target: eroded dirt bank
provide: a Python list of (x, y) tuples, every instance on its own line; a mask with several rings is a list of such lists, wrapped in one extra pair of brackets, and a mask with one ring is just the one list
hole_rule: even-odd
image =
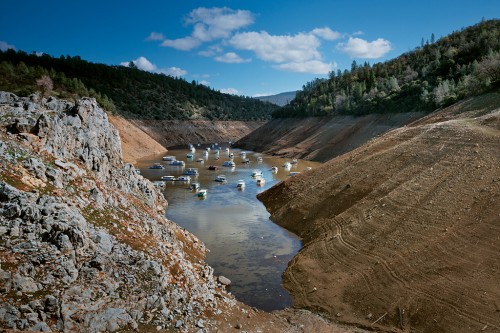
[(167, 151), (167, 149), (161, 145), (148, 134), (128, 120), (118, 116), (109, 115), (109, 120), (118, 131), (121, 139), (123, 160), (129, 163), (136, 163), (136, 161), (144, 157), (155, 154), (161, 154)]
[(266, 121), (218, 121), (196, 120), (185, 121), (179, 120), (164, 121), (156, 120), (133, 120), (132, 122), (158, 142), (165, 147), (184, 145), (188, 143), (207, 143), (236, 141), (263, 125)]
[(500, 331), (500, 198), (500, 94), (493, 94), (459, 104), (421, 119), (411, 125), (390, 132), (315, 169), (284, 181), (258, 196), (271, 212), (274, 221), (303, 237), (303, 248), (290, 264), (284, 275), (284, 286), (292, 292), (295, 306), (327, 314), (332, 320), (390, 331), (433, 332), (447, 332)]
[(372, 138), (389, 130), (400, 127), (423, 116), (423, 113), (404, 113), (400, 114), (374, 114), (361, 117), (345, 116), (336, 116), (328, 118), (282, 119), (274, 119), (237, 141), (236, 146), (245, 149), (262, 152), (273, 155), (311, 160), (323, 162), (347, 152), (362, 145)]

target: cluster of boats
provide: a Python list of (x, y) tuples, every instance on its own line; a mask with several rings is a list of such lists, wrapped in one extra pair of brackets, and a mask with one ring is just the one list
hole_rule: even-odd
[[(189, 167), (184, 170), (181, 176), (166, 175), (162, 176), (160, 181), (153, 182), (155, 187), (164, 188), (167, 182), (189, 183), (191, 190), (196, 191), (198, 197), (206, 198), (208, 192), (207, 189), (200, 189), (200, 184), (197, 182), (191, 182), (192, 177), (196, 177), (200, 174), (198, 168)], [(209, 154), (213, 153), (216, 160), (220, 158), (222, 148), (216, 143), (203, 149), (202, 156), (196, 159), (196, 162), (203, 163), (208, 159)], [(169, 155), (162, 158), (169, 166), (178, 166), (184, 168), (186, 165), (185, 161), (177, 160), (175, 156)], [(257, 186), (262, 186), (266, 183), (261, 169), (254, 169), (251, 174)], [(234, 155), (229, 148), (225, 148), (225, 154), (229, 159), (222, 163), (222, 167), (235, 168), (236, 164), (234, 160)], [(193, 161), (196, 157), (196, 149), (191, 143), (188, 146), (189, 151), (186, 155), (187, 161)], [(247, 157), (248, 152), (242, 151), (238, 153), (242, 164), (248, 164), (252, 161)], [(298, 163), (297, 159), (293, 159), (292, 162), (288, 161), (283, 164), (284, 170), (289, 170)], [(224, 175), (217, 175), (214, 180), (219, 183), (227, 183), (227, 177)], [(245, 180), (238, 180), (236, 186), (239, 190), (243, 190), (246, 186)], [(153, 169), (165, 169), (165, 165), (161, 163), (155, 163), (148, 168)], [(211, 165), (206, 169), (211, 170), (218, 170), (221, 166)], [(279, 169), (278, 166), (271, 166), (271, 173), (277, 173)], [(257, 163), (263, 162), (263, 156), (254, 156)], [(290, 171), (290, 177), (299, 174), (299, 172)]]

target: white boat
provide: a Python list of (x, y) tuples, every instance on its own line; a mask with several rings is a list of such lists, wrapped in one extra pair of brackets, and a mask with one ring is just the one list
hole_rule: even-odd
[(210, 147), (206, 147), (206, 151), (209, 152), (210, 152), (211, 148)]
[(226, 167), (234, 167), (236, 166), (234, 162), (232, 161), (224, 161), (223, 166)]
[(174, 156), (164, 156), (162, 159), (165, 161), (175, 161), (176, 159), (176, 157)]
[(166, 185), (164, 181), (154, 181), (153, 183), (154, 187), (159, 188), (165, 188)]
[(190, 159), (194, 158), (194, 154), (189, 153), (185, 156), (189, 159)]
[(203, 198), (207, 196), (207, 190), (205, 189), (200, 189), (197, 194), (198, 197)]
[(262, 177), (262, 171), (258, 169), (254, 169), (256, 170), (253, 170), (251, 175), (253, 178)]
[(183, 182), (189, 182), (191, 181), (191, 177), (189, 176), (179, 176), (176, 180), (176, 181)]
[(167, 176), (163, 176), (162, 175), (161, 180), (166, 181), (175, 181), (175, 177), (171, 175), (165, 175)]
[(242, 162), (243, 164), (247, 164), (251, 162), (250, 161), (248, 158), (244, 158)]
[(227, 182), (227, 179), (225, 175), (218, 175), (217, 177), (216, 175), (215, 181), (218, 182)]
[(148, 168), (151, 169), (165, 169), (165, 167), (159, 163), (156, 163), (152, 165)]
[(204, 159), (203, 158), (199, 158), (199, 160), (198, 158), (196, 162), (200, 163), (204, 163)]
[(277, 173), (278, 171), (278, 167), (276, 166), (272, 166), (271, 170), (273, 173)]
[(283, 167), (287, 169), (291, 168), (291, 163), (287, 161), (287, 163), (286, 161), (283, 165)]
[(186, 175), (199, 175), (199, 172), (197, 168), (187, 168), (184, 172), (183, 174)]
[(263, 178), (258, 178), (256, 182), (257, 186), (263, 186), (265, 183), (265, 179)]
[(190, 150), (190, 152), (194, 154), (196, 150), (194, 147), (191, 147)]
[(235, 157), (234, 156), (234, 154), (233, 153), (229, 153), (228, 157), (229, 156), (231, 158)]
[(293, 159), (291, 163), (292, 164), (297, 164), (298, 163), (297, 159)]
[(290, 172), (289, 176), (294, 176), (300, 174), (300, 172)]
[(183, 161), (173, 160), (175, 161), (171, 161), (169, 164), (169, 165), (176, 166), (185, 166), (185, 162)]
[(208, 151), (204, 151), (203, 154), (203, 155), (208, 157), (209, 154)]
[(264, 159), (260, 156), (259, 156), (256, 158), (258, 162), (262, 162), (263, 160)]
[(200, 188), (200, 184), (196, 182), (195, 183), (191, 183), (191, 189), (196, 191), (197, 190)]
[(236, 187), (241, 190), (245, 188), (246, 185), (244, 180), (239, 180)]

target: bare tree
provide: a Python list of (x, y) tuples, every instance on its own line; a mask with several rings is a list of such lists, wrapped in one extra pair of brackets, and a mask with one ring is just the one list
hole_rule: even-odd
[(52, 91), (53, 87), (53, 82), (51, 78), (47, 75), (42, 75), (42, 77), (36, 80), (36, 84), (40, 87), (41, 93), (40, 99), (42, 99)]

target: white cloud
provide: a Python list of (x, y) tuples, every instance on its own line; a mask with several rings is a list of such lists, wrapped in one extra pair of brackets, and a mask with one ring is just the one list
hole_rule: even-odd
[(188, 36), (186, 37), (173, 40), (164, 40), (161, 44), (161, 46), (165, 46), (172, 47), (179, 50), (187, 51), (192, 49), (200, 45), (201, 41), (195, 38)]
[(239, 93), (239, 91), (237, 89), (233, 88), (229, 88), (225, 89), (221, 89), (220, 92), (222, 93), (234, 95), (238, 95)]
[(384, 39), (380, 38), (373, 41), (369, 42), (360, 38), (354, 38), (350, 37), (347, 43), (339, 43), (337, 46), (340, 50), (348, 54), (352, 57), (372, 59), (376, 59), (381, 57), (388, 53), (392, 48), (392, 46), (390, 42)]
[(226, 63), (240, 63), (249, 62), (252, 60), (250, 59), (244, 59), (240, 57), (240, 56), (233, 52), (229, 52), (217, 57), (215, 57), (215, 59), (216, 61)]
[[(160, 69), (146, 58), (142, 56), (131, 62), (138, 68), (138, 69), (155, 73), (162, 73), (166, 75), (175, 76), (182, 76), (187, 74), (187, 71), (177, 67), (163, 68)], [(130, 62), (123, 62), (119, 65), (127, 67), (129, 66)]]
[(203, 51), (198, 52), (199, 55), (207, 57), (210, 57), (222, 52), (223, 50), (220, 46), (216, 45), (212, 45), (207, 49)]
[(364, 32), (360, 30), (356, 31), (351, 34), (355, 36), (360, 35), (364, 35)]
[(233, 10), (227, 7), (221, 8), (206, 8), (200, 7), (192, 11), (186, 19), (186, 23), (194, 26), (193, 31), (190, 36), (173, 40), (169, 39), (164, 40), (161, 45), (175, 48), (181, 50), (190, 50), (206, 42), (229, 37), (233, 31), (246, 27), (254, 22), (253, 14), (249, 11), (243, 10)]
[(229, 40), (229, 44), (238, 49), (253, 51), (257, 57), (263, 60), (279, 63), (282, 62), (301, 62), (321, 59), (321, 55), (318, 50), (320, 43), (317, 37), (311, 34), (299, 33), (293, 36), (285, 35), (271, 35), (265, 31), (260, 32), (251, 32), (239, 33), (235, 35)]
[(146, 39), (146, 40), (151, 41), (160, 41), (165, 39), (165, 36), (161, 33), (155, 32), (151, 32), (149, 36)]
[(209, 41), (221, 38), (228, 38), (231, 32), (252, 24), (254, 21), (253, 15), (250, 11), (242, 10), (233, 10), (226, 7), (222, 8), (206, 8), (200, 7), (191, 12), (186, 20), (187, 23), (195, 25), (192, 36), (202, 41)]
[(203, 80), (198, 83), (205, 86), (209, 86), (210, 84), (210, 82), (205, 80)]
[(1, 51), (5, 51), (9, 49), (17, 50), (15, 49), (17, 48), (13, 45), (9, 44), (8, 43), (4, 41), (0, 41), (0, 49)]
[(167, 75), (176, 77), (183, 76), (187, 74), (187, 71), (177, 67), (169, 67), (171, 68), (163, 69), (159, 70), (159, 72), (164, 74)]
[(331, 40), (329, 41), (335, 40), (341, 38), (341, 33), (334, 31), (327, 27), (323, 28), (317, 28), (313, 30), (312, 31), (313, 34), (326, 40)]
[(337, 67), (335, 63), (325, 63), (319, 60), (310, 60), (312, 61), (298, 62), (293, 62), (280, 64), (273, 66), (274, 68), (286, 71), (315, 74), (327, 74)]

